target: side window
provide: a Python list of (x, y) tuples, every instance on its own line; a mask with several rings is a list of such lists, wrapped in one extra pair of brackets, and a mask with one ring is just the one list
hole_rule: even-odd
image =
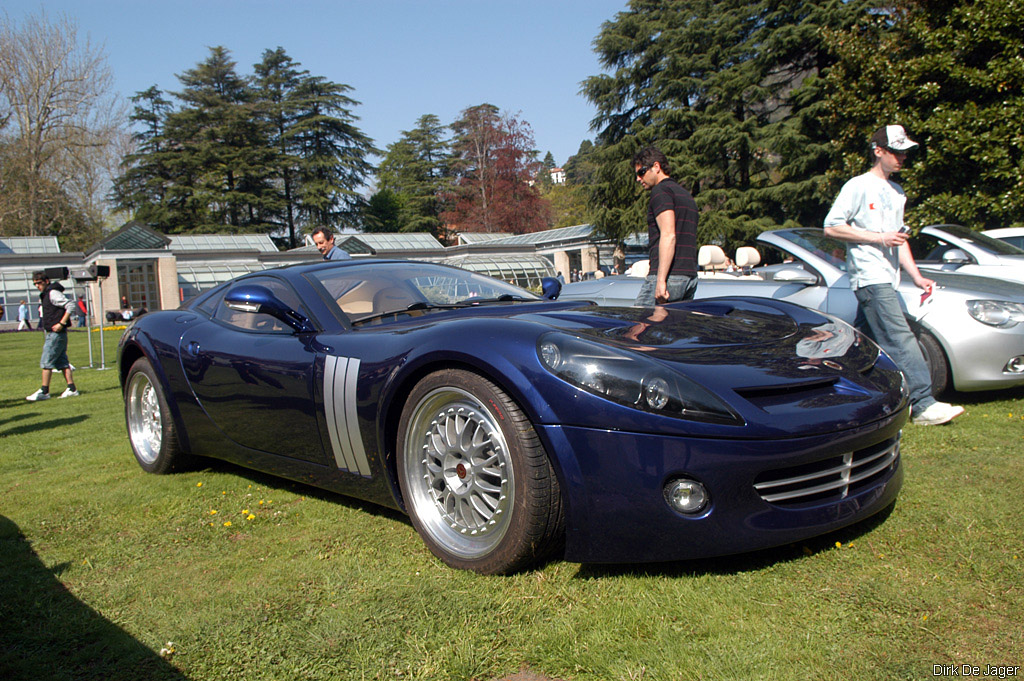
[[(277, 333), (288, 334), (292, 333), (292, 328), (269, 314), (242, 312), (233, 310), (224, 303), (222, 295), (218, 302), (214, 318), (224, 323), (242, 330), (266, 333)], [(304, 315), (309, 316), (308, 312), (304, 309), (298, 296), (287, 284), (277, 278), (264, 276), (257, 276), (240, 281), (225, 289), (224, 294), (235, 286), (244, 284), (249, 285), (253, 284), (262, 286), (268, 289), (277, 297), (294, 310), (301, 311)]]

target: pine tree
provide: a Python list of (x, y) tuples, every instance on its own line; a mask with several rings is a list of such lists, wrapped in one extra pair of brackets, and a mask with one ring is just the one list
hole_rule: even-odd
[(693, 193), (701, 210), (698, 240), (732, 247), (746, 243), (759, 232), (772, 226), (810, 224), (818, 221), (824, 199), (817, 189), (828, 160), (828, 137), (819, 122), (820, 76), (833, 61), (823, 45), (820, 28), (846, 26), (865, 11), (866, 1), (770, 2), (675, 0), (635, 0), (612, 21), (606, 22), (594, 45), (603, 66), (614, 72), (592, 77), (584, 82), (583, 92), (597, 107), (598, 148), (593, 155), (599, 166), (593, 196), (598, 227), (617, 239), (643, 229), (646, 195), (639, 190), (630, 161), (635, 151), (655, 143), (672, 159), (673, 177)]

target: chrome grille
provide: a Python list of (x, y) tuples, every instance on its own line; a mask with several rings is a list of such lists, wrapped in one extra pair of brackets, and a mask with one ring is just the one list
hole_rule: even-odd
[(788, 507), (837, 501), (874, 485), (894, 468), (899, 455), (899, 435), (875, 446), (851, 452), (803, 466), (764, 472), (755, 481), (754, 488), (763, 500), (774, 505)]

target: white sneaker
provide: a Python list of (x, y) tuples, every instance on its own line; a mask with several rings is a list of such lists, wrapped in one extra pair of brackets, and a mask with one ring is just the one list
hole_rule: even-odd
[(31, 401), (41, 401), (50, 399), (51, 395), (48, 393), (44, 393), (41, 388), (37, 390), (37, 391), (30, 395), (26, 397), (26, 400)]
[(65, 398), (79, 396), (80, 392), (76, 390), (72, 390), (71, 388), (66, 388), (64, 392), (58, 398)]
[(936, 402), (919, 414), (912, 417), (912, 422), (917, 425), (938, 425), (946, 423), (965, 412), (963, 407), (941, 402)]

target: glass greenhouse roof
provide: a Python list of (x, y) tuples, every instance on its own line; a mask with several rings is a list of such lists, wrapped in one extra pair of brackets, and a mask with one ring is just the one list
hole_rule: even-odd
[[(340, 245), (354, 240), (362, 243), (377, 251), (414, 250), (422, 250), (443, 249), (442, 244), (430, 234), (419, 232), (411, 232), (409, 233), (363, 233), (348, 236), (342, 239), (340, 235), (336, 235), (336, 243)], [(352, 252), (357, 252), (347, 247), (343, 249)]]
[(174, 251), (244, 251), (275, 252), (279, 250), (267, 234), (245, 234), (239, 235), (215, 234), (213, 235), (173, 235), (169, 237), (171, 241), (170, 249)]
[(0, 237), (0, 254), (15, 254), (19, 255), (42, 254), (54, 254), (61, 253), (56, 236), (11, 236), (9, 237)]
[(586, 238), (591, 235), (594, 227), (590, 224), (582, 224), (563, 228), (510, 236), (489, 242), (492, 245), (534, 245), (538, 246), (550, 243), (556, 243), (560, 241)]

